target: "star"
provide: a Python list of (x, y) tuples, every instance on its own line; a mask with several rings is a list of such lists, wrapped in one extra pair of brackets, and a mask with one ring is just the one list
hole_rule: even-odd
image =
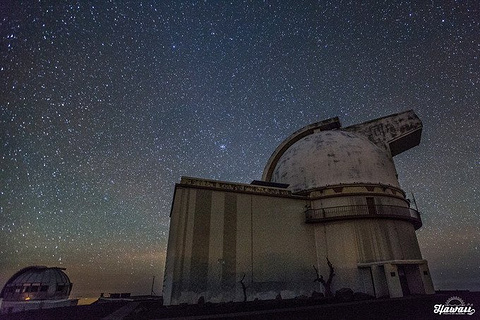
[[(129, 292), (148, 295), (153, 275), (162, 280), (169, 229), (169, 219), (174, 187), (182, 175), (246, 183), (261, 179), (263, 168), (276, 147), (289, 135), (308, 124), (339, 115), (343, 127), (414, 108), (423, 122), (421, 145), (394, 159), (403, 190), (414, 193), (424, 224), (417, 234), (423, 256), (428, 262), (436, 289), (480, 290), (479, 226), (478, 221), (480, 171), (478, 153), (480, 149), (480, 71), (478, 67), (480, 22), (479, 9), (469, 2), (436, 3), (311, 1), (301, 2), (197, 2), (181, 1), (141, 4), (134, 1), (71, 5), (21, 1), (7, 10), (1, 10), (0, 49), (0, 147), (0, 216), (0, 286), (19, 269), (31, 265), (63, 266), (74, 284), (72, 296), (97, 297), (100, 292)], [(162, 284), (159, 280), (154, 290), (161, 293)]]

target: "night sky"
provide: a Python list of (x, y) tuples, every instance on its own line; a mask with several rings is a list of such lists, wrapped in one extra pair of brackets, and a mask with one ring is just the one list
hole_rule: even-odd
[(0, 5), (0, 140), (1, 144), (0, 215), (0, 287), (19, 269), (31, 265), (64, 266), (74, 285), (73, 296), (96, 297), (102, 292), (129, 292), (149, 295), (152, 276), (156, 276), (155, 292), (160, 295), (174, 185), (182, 175), (246, 183), (261, 178), (263, 168), (276, 146), (294, 131), (310, 123), (338, 116), (344, 127), (413, 108), (424, 123), (421, 145), (395, 157), (401, 187), (409, 194), (414, 193), (424, 224), (417, 234), (424, 258), (428, 260), (436, 289), (480, 289), (480, 2), (445, 0), (413, 1), (266, 1), (68, 1), (2, 1)]

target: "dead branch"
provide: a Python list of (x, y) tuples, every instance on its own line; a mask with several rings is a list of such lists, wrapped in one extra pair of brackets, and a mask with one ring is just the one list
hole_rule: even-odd
[(243, 302), (246, 302), (247, 300), (246, 289), (247, 289), (243, 281), (246, 275), (245, 272), (241, 280), (240, 281), (241, 287), (242, 285), (243, 297), (244, 297)]
[(313, 282), (318, 282), (322, 284), (325, 290), (325, 296), (328, 297), (334, 296), (333, 295), (331, 291), (331, 285), (334, 275), (335, 277), (334, 269), (332, 264), (327, 257), (327, 264), (329, 268), (329, 275), (327, 280), (326, 282), (323, 276), (324, 275), (319, 275), (319, 273), (318, 269), (314, 264), (313, 267), (315, 270), (316, 274), (316, 278)]

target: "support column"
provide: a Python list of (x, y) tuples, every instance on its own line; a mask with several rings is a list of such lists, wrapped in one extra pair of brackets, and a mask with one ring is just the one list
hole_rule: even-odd
[(384, 264), (384, 267), (386, 279), (387, 284), (390, 297), (391, 298), (399, 297), (403, 297), (403, 293), (398, 273), (398, 269), (396, 265), (390, 264)]

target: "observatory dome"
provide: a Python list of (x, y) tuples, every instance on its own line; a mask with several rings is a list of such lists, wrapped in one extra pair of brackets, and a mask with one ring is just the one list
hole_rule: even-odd
[(381, 184), (399, 187), (396, 171), (391, 155), (387, 150), (376, 145), (360, 134), (339, 130), (329, 130), (327, 131), (317, 131), (300, 139), (287, 148), (273, 165), (274, 167), (271, 178), (271, 182), (289, 184), (289, 188), (295, 192), (334, 185), (347, 184)]
[(40, 266), (31, 266), (22, 269), (13, 275), (7, 282), (2, 290), (1, 295), (5, 300), (13, 301), (36, 300), (50, 300), (67, 299), (72, 289), (72, 284), (68, 276), (63, 272), (64, 268)]

